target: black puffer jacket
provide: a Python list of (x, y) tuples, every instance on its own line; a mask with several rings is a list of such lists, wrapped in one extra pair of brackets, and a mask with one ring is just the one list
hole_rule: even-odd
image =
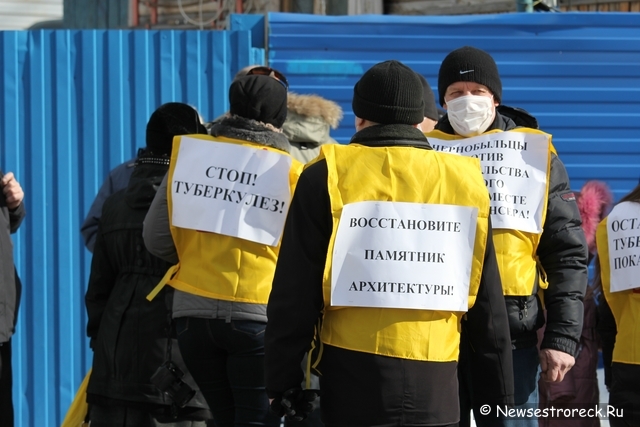
[[(557, 155), (552, 155), (551, 162), (547, 212), (540, 243), (536, 253), (550, 285), (542, 293), (547, 314), (547, 322), (541, 348), (555, 349), (575, 356), (582, 330), (583, 314), (583, 298), (587, 283), (587, 268), (588, 252), (586, 240), (581, 227), (581, 219), (565, 167)], [(513, 348), (534, 347), (537, 342), (536, 330), (545, 325), (543, 309), (538, 292), (537, 281), (533, 294), (528, 297), (506, 297)], [(507, 131), (520, 127), (538, 128), (538, 124), (536, 119), (524, 110), (501, 105), (497, 109), (498, 113), (489, 130), (499, 129)], [(436, 125), (436, 129), (449, 134), (455, 134), (446, 114)]]
[[(171, 264), (152, 255), (146, 250), (142, 237), (143, 221), (160, 182), (168, 170), (168, 165), (148, 164), (141, 163), (136, 166), (127, 188), (110, 196), (104, 204), (94, 251), (88, 288), (85, 299), (88, 315), (87, 333), (91, 340), (91, 347), (94, 351), (93, 370), (88, 387), (87, 402), (104, 406), (117, 405), (151, 411), (160, 419), (171, 413), (170, 401), (150, 381), (151, 375), (167, 360), (168, 348), (168, 337), (171, 330), (171, 303), (173, 292), (171, 288), (166, 287), (150, 302), (145, 298), (159, 282)], [(208, 419), (211, 415), (203, 398), (199, 392), (180, 413), (182, 417), (197, 419)], [(171, 358), (186, 374), (184, 379), (193, 389), (197, 388), (182, 361), (176, 339), (171, 339)]]

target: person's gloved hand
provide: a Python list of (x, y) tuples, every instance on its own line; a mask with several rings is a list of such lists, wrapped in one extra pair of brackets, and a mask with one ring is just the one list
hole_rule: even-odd
[(320, 396), (320, 390), (311, 389), (303, 390), (299, 387), (295, 387), (284, 392), (282, 397), (273, 399), (270, 408), (273, 413), (279, 417), (286, 416), (288, 420), (297, 421), (303, 421), (313, 410), (312, 402)]

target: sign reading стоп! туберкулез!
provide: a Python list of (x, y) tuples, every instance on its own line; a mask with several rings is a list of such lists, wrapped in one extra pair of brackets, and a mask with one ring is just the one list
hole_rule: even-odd
[(640, 204), (633, 202), (623, 202), (615, 206), (607, 218), (607, 237), (610, 273), (610, 292), (616, 292), (638, 288), (638, 276), (640, 272)]
[(332, 255), (331, 306), (340, 306), (445, 310), (450, 311), (467, 311), (472, 262), (477, 221), (478, 209), (474, 207), (417, 203), (364, 201), (345, 205), (340, 218)]
[(181, 137), (175, 169), (170, 183), (173, 209), (172, 222), (174, 226), (222, 234), (276, 247), (280, 239), (291, 196), (289, 183), (290, 157), (270, 150), (210, 140)]
[(506, 131), (487, 134), (469, 138), (453, 140), (444, 140), (427, 137), (434, 150), (479, 158), (483, 176), (488, 189), (491, 202), (490, 210), (493, 229), (510, 229), (534, 233), (542, 233), (542, 218), (546, 193), (550, 138), (549, 134)]

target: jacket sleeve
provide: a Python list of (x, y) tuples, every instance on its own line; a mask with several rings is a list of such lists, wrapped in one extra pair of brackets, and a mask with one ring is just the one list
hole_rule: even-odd
[(576, 201), (570, 188), (569, 180), (565, 167), (557, 156), (552, 154), (547, 214), (537, 254), (548, 281), (548, 288), (543, 292), (545, 307), (547, 311), (547, 319), (544, 337), (541, 344), (541, 349), (548, 348), (558, 350), (575, 356), (582, 330), (583, 316), (583, 300), (587, 284), (587, 270), (588, 250), (585, 236), (581, 226), (581, 220)]
[(88, 316), (87, 329), (87, 335), (90, 339), (90, 346), (92, 349), (97, 338), (103, 313), (105, 310), (114, 285), (116, 280), (117, 272), (110, 260), (106, 242), (102, 234), (100, 224), (98, 227), (92, 260), (89, 280), (86, 294), (85, 295), (85, 304)]
[(170, 226), (167, 196), (167, 187), (168, 173), (163, 179), (148, 211), (143, 224), (143, 237), (147, 250), (152, 254), (170, 263), (177, 264), (179, 260), (171, 232)]
[(24, 204), (24, 200), (17, 208), (13, 210), (14, 211), (9, 210), (10, 232), (12, 233), (16, 233), (26, 215), (26, 210)]
[(464, 336), (468, 337), (471, 350), (469, 357), (474, 396), (483, 396), (475, 403), (480, 404), (492, 404), (513, 405), (514, 397), (514, 384), (511, 339), (507, 311), (503, 294), (493, 240), (488, 238), (480, 285), (474, 306), (468, 311), (463, 326), (466, 330)]
[(133, 171), (133, 166), (134, 158), (118, 166), (111, 171), (101, 186), (80, 229), (85, 245), (90, 252), (93, 252), (100, 218), (103, 206), (107, 198), (112, 194), (126, 187)]
[(321, 161), (306, 169), (299, 179), (288, 214), (285, 226), (271, 293), (268, 301), (267, 312), (268, 321), (265, 334), (265, 371), (267, 392), (270, 398), (279, 397), (284, 391), (300, 385), (303, 378), (301, 363), (304, 355), (310, 348), (314, 335), (315, 327), (320, 317), (323, 306), (323, 295), (322, 290), (323, 274), (332, 227), (332, 223), (327, 185), (327, 175), (326, 162)]

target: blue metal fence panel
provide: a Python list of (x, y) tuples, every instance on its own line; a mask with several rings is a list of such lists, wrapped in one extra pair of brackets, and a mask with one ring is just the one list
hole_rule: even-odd
[(334, 17), (274, 13), (268, 15), (268, 59), (270, 65), (286, 73), (293, 92), (316, 93), (341, 104), (346, 115), (333, 137), (345, 143), (355, 131), (351, 106), (353, 86), (362, 73), (377, 62), (393, 58), (402, 61), (427, 78), (437, 95), (437, 76), (440, 63), (448, 52), (466, 44), (489, 51), (496, 60), (503, 80), (503, 103), (527, 109), (538, 118), (541, 128), (554, 135), (554, 143), (568, 170), (573, 187), (579, 189), (587, 179), (599, 179), (608, 183), (618, 198), (635, 186), (640, 176), (640, 24), (640, 13), (546, 13), (452, 16), (354, 16)]
[(156, 107), (168, 101), (186, 102), (197, 108), (205, 120), (211, 120), (228, 110), (228, 87), (236, 67), (244, 67), (262, 51), (252, 47), (249, 32), (203, 31), (86, 30), (82, 31), (41, 30), (28, 32), (0, 32), (0, 86), (4, 95), (0, 105), (0, 167), (5, 171), (13, 171), (25, 190), (28, 215), (14, 239), (17, 266), (24, 288), (16, 335), (13, 339), (14, 371), (14, 399), (17, 426), (59, 426), (90, 364), (92, 356), (85, 336), (84, 295), (92, 256), (84, 247), (79, 228), (98, 189), (110, 169), (135, 155), (137, 148), (144, 146), (146, 121)]

